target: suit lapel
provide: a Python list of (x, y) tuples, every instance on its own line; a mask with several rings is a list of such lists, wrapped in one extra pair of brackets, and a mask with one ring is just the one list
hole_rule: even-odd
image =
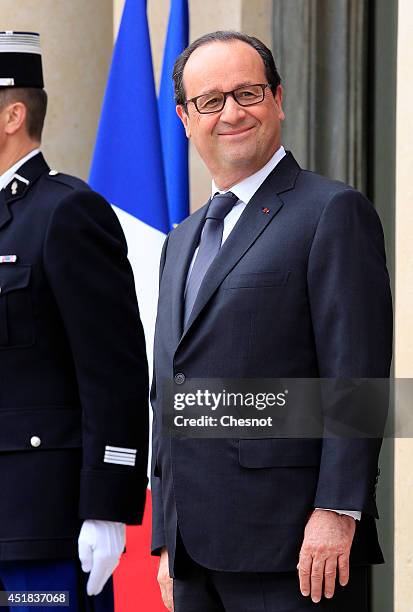
[(203, 207), (191, 215), (186, 221), (187, 225), (186, 231), (183, 236), (178, 255), (176, 259), (176, 277), (177, 281), (173, 284), (172, 299), (172, 310), (173, 326), (176, 336), (176, 346), (178, 344), (182, 334), (184, 299), (185, 288), (188, 270), (194, 253), (199, 241), (210, 199)]
[[(207, 272), (201, 286), (185, 331), (182, 336), (181, 340), (185, 337), (191, 327), (216, 290), (228, 274), (274, 218), (282, 207), (284, 202), (278, 195), (293, 188), (300, 168), (290, 152), (288, 153), (264, 182), (250, 201), (219, 253)], [(182, 317), (183, 291), (180, 295)]]

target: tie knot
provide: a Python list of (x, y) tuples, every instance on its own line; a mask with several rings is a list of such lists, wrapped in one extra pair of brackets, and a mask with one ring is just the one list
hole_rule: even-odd
[(238, 200), (237, 196), (231, 192), (226, 192), (228, 193), (214, 195), (211, 201), (207, 212), (206, 219), (214, 219), (223, 220), (233, 207)]

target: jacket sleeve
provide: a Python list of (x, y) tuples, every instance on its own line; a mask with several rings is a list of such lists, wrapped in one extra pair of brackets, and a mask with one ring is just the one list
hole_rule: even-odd
[(83, 459), (80, 481), (79, 515), (81, 519), (112, 520), (137, 525), (142, 520), (147, 484), (148, 422), (149, 418), (147, 365), (143, 329), (140, 320), (131, 267), (128, 261), (126, 241), (115, 213), (106, 201), (92, 190), (74, 190), (59, 202), (50, 219), (44, 243), (44, 266), (62, 318), (75, 365), (82, 416), (82, 437)]
[[(151, 477), (152, 509), (152, 536), (151, 551), (153, 555), (159, 555), (161, 550), (166, 544), (164, 521), (164, 514), (161, 473), (157, 462), (160, 439), (162, 434), (161, 430), (162, 426), (161, 419), (161, 410), (157, 402), (156, 372), (155, 361), (155, 350), (154, 351), (154, 362), (153, 375), (151, 389), (151, 402), (153, 410), (152, 435), (152, 454)], [(160, 262), (159, 285), (160, 286), (163, 270), (165, 263), (169, 235), (168, 234), (163, 246)], [(156, 350), (156, 330), (155, 332), (155, 348)]]
[[(356, 190), (346, 189), (334, 196), (326, 206), (320, 218), (310, 251), (307, 277), (309, 298), (320, 378), (339, 379), (385, 379), (389, 376), (392, 352), (392, 307), (389, 277), (386, 267), (383, 233), (378, 215), (369, 201)], [(377, 516), (374, 495), (378, 458), (381, 445), (381, 434), (370, 437), (343, 436), (331, 437), (325, 432), (323, 442), (318, 485), (314, 506), (319, 507), (363, 511)], [(340, 410), (360, 417), (360, 411), (367, 410), (367, 405), (351, 405), (352, 397), (349, 393), (347, 405), (341, 401)], [(377, 420), (383, 419), (383, 410), (377, 406)], [(351, 421), (351, 416), (342, 413), (343, 421)]]

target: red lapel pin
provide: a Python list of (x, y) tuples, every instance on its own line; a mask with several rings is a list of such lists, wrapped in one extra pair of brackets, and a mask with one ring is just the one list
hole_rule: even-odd
[(262, 211), (264, 214), (268, 214), (270, 213), (270, 209), (266, 207), (264, 207), (263, 209), (262, 207)]

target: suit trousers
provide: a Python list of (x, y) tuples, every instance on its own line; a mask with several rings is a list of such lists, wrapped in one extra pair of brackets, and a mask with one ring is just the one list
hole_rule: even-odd
[[(69, 606), (61, 608), (67, 612), (113, 612), (114, 606), (112, 577), (107, 583), (100, 595), (88, 597), (86, 593), (86, 584), (88, 577), (81, 569), (78, 561), (72, 560), (46, 560), (44, 561), (8, 561), (0, 562), (0, 590), (34, 592), (67, 591), (69, 595)], [(20, 603), (19, 607), (11, 605), (7, 610), (19, 612), (28, 612), (34, 610), (38, 612), (50, 612), (51, 606), (23, 606)], [(6, 611), (6, 607), (1, 609)]]
[(263, 573), (236, 573), (211, 570), (201, 566), (191, 559), (183, 548), (182, 542), (178, 538), (179, 550), (179, 565), (173, 582), (174, 612), (332, 612), (348, 612), (352, 610), (359, 612), (369, 612), (369, 566), (352, 567), (350, 571), (350, 580), (346, 587), (342, 587), (337, 583), (333, 599), (324, 598), (317, 604), (313, 603), (310, 598), (302, 596), (299, 587), (298, 572)]

